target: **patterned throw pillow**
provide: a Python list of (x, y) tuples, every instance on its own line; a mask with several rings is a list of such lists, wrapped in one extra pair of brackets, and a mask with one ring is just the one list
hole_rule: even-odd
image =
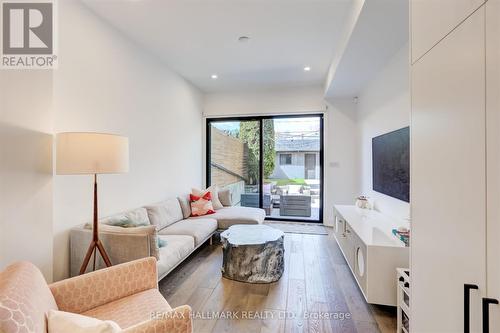
[(196, 188), (192, 188), (192, 194), (196, 196), (203, 197), (206, 193), (210, 192), (211, 193), (211, 197), (213, 208), (216, 210), (223, 208), (223, 206), (219, 199), (218, 192), (219, 189), (217, 185), (214, 184), (204, 190), (201, 190)]
[(211, 192), (207, 192), (202, 197), (198, 196), (191, 194), (190, 193), (191, 209), (192, 211), (191, 216), (195, 217), (196, 216), (201, 216), (215, 213), (215, 211), (212, 204), (211, 197)]

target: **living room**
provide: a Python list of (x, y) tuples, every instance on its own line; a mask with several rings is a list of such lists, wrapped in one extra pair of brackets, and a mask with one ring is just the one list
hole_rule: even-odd
[[(496, 332), (500, 326), (498, 245), (500, 181), (497, 174), (500, 113), (500, 1), (366, 0), (277, 1), (42, 0), (38, 1), (2, 0), (2, 59), (0, 74), (0, 333), (27, 332)], [(446, 277), (446, 283), (436, 283), (436, 276)]]

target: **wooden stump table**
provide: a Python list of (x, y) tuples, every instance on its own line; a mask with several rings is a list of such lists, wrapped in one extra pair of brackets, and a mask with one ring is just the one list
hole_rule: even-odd
[(226, 278), (243, 282), (254, 283), (270, 283), (279, 280), (283, 273), (284, 269), (284, 233), (277, 229), (263, 225), (235, 225), (221, 233), (221, 241), (223, 248), (223, 258), (222, 275)]

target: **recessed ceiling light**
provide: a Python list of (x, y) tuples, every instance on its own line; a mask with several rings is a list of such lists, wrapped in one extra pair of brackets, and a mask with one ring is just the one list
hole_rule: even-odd
[(238, 41), (244, 43), (249, 41), (250, 39), (250, 37), (246, 36), (240, 36), (238, 39)]
[(218, 77), (218, 75), (214, 74), (212, 74), (211, 77), (211, 79), (217, 79)]
[(305, 71), (310, 71), (311, 69), (311, 67), (307, 66), (302, 69)]

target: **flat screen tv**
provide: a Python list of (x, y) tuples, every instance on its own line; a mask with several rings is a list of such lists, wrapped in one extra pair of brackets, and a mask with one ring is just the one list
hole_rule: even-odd
[(404, 201), (409, 202), (410, 198), (409, 190), (410, 188), (410, 147), (409, 126), (401, 129), (372, 138), (372, 154), (373, 176), (373, 190)]

